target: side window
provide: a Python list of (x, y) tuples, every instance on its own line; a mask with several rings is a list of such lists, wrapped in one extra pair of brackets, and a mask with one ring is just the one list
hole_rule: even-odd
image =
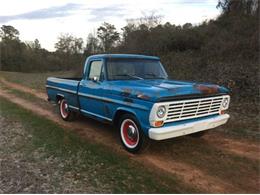
[(101, 74), (100, 77), (100, 81), (103, 81), (105, 78), (104, 66), (102, 66)]
[(100, 79), (102, 68), (102, 61), (95, 61), (91, 62), (90, 66), (88, 79), (91, 80), (95, 77), (97, 77), (97, 80), (101, 80)]

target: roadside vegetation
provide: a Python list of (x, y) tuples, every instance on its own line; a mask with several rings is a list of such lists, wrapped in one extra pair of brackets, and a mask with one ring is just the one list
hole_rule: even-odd
[(65, 71), (45, 72), (41, 73), (37, 72), (33, 73), (19, 72), (6, 72), (0, 71), (0, 78), (3, 78), (11, 82), (21, 84), (31, 88), (34, 89), (44, 92), (46, 91), (45, 83), (47, 78), (52, 76), (53, 77), (71, 77), (75, 76), (75, 72), (73, 71)]
[(173, 176), (169, 177), (166, 175), (153, 173), (142, 165), (134, 162), (125, 156), (119, 155), (109, 149), (97, 144), (89, 143), (70, 131), (62, 128), (53, 122), (38, 116), (15, 105), (4, 99), (0, 98), (1, 111), (0, 114), (1, 125), (0, 129), (1, 139), (0, 145), (1, 163), (0, 185), (1, 193), (70, 193), (140, 193), (144, 192), (149, 193), (180, 193), (199, 192), (186, 186)]

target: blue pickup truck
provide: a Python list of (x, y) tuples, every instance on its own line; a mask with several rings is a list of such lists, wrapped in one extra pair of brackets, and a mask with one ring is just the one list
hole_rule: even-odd
[(190, 134), (191, 136), (198, 137), (202, 136), (206, 130), (211, 129), (226, 123), (230, 117), (226, 112), (229, 106), (230, 99), (229, 92), (226, 88), (216, 85), (210, 84), (169, 80), (167, 74), (158, 57), (141, 55), (117, 54), (104, 54), (89, 56), (85, 63), (83, 74), (81, 78), (60, 78), (50, 77), (47, 79), (46, 86), (48, 96), (48, 100), (59, 104), (60, 116), (66, 121), (72, 120), (76, 113), (80, 113), (85, 116), (94, 118), (102, 122), (107, 122), (116, 126), (122, 143), (126, 150), (133, 153), (138, 152), (149, 139), (158, 140), (162, 140)]

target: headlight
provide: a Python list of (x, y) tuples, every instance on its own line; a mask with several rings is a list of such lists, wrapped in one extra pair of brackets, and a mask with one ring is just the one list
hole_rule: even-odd
[(227, 109), (229, 105), (229, 98), (227, 97), (225, 97), (222, 102), (222, 107), (223, 109)]
[(165, 116), (166, 112), (166, 107), (164, 106), (159, 106), (157, 110), (157, 115), (159, 118), (163, 118)]

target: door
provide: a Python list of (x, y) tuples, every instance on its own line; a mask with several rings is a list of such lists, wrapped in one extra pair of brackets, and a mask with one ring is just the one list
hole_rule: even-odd
[(103, 95), (104, 77), (104, 64), (102, 60), (95, 60), (90, 62), (88, 68), (87, 73), (81, 82), (79, 86), (79, 99), (81, 110), (82, 113), (103, 119), (106, 119), (104, 111), (104, 103), (102, 99)]

